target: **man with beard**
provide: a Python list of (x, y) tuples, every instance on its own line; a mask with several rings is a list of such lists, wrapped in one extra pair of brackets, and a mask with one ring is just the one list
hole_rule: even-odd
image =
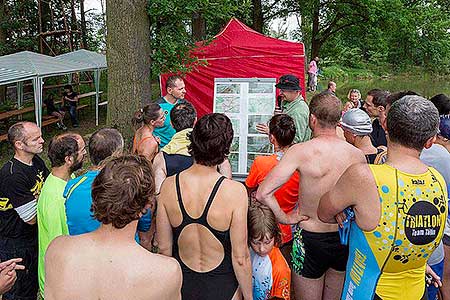
[(41, 295), (44, 295), (44, 282), (45, 278), (44, 261), (45, 253), (50, 242), (58, 236), (68, 234), (63, 193), (67, 182), (72, 176), (74, 172), (82, 167), (83, 161), (86, 154), (85, 143), (83, 139), (80, 135), (72, 133), (67, 133), (53, 138), (50, 142), (48, 150), (48, 156), (52, 166), (51, 172), (44, 184), (38, 204), (37, 211), (38, 235), (39, 246), (38, 267), (39, 286)]
[(22, 264), (27, 271), (17, 271), (17, 280), (12, 288), (2, 296), (4, 300), (19, 299), (29, 300), (36, 299), (38, 287), (37, 278), (37, 260), (38, 250), (36, 218), (36, 211), (37, 203), (42, 186), (49, 173), (44, 162), (37, 154), (42, 153), (44, 141), (40, 129), (36, 124), (29, 122), (20, 122), (11, 126), (8, 131), (8, 139), (14, 148), (14, 156), (0, 169), (0, 261), (7, 261), (13, 258), (22, 258)]
[[(300, 143), (305, 142), (311, 139), (311, 130), (308, 125), (309, 119), (309, 110), (308, 105), (304, 100), (302, 96), (299, 78), (290, 74), (280, 76), (278, 83), (274, 86), (279, 89), (279, 97), (282, 101), (281, 106), (282, 112), (290, 116), (294, 120), (296, 131), (293, 143)], [(256, 129), (261, 133), (269, 134), (269, 127), (265, 124), (257, 124)]]

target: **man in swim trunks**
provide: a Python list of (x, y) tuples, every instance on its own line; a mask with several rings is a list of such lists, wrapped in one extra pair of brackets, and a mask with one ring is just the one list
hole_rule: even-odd
[[(338, 98), (330, 94), (318, 94), (312, 98), (309, 107), (310, 111), (309, 124), (313, 132), (313, 140), (292, 146), (284, 155), (279, 163), (259, 186), (256, 197), (258, 201), (262, 202), (271, 208), (279, 222), (292, 224), (308, 217), (299, 224), (301, 228), (294, 237), (293, 254), (293, 267), (292, 280), (296, 296), (302, 299), (314, 300), (338, 298), (341, 292), (348, 252), (347, 248), (340, 244), (337, 225), (325, 224), (317, 218), (317, 209), (321, 196), (331, 189), (342, 174), (350, 165), (360, 162), (365, 163), (365, 158), (363, 152), (336, 136), (336, 127), (341, 117), (342, 105)], [(273, 194), (290, 178), (295, 171), (299, 171), (300, 179), (300, 189), (298, 205), (303, 216), (299, 216), (297, 210), (292, 214), (287, 215), (281, 210)]]
[(384, 165), (369, 165), (360, 162), (348, 168), (331, 191), (323, 196), (320, 202), (318, 213), (320, 219), (327, 222), (335, 222), (335, 215), (348, 207), (352, 207), (355, 215), (355, 221), (351, 221), (349, 243), (349, 260), (347, 266), (347, 274), (341, 299), (381, 299), (385, 300), (404, 299), (412, 300), (425, 299), (425, 272), (427, 259), (442, 239), (448, 207), (445, 181), (440, 173), (422, 163), (419, 158), (422, 149), (431, 147), (436, 137), (439, 121), (438, 111), (431, 102), (419, 96), (406, 96), (392, 104), (387, 116), (388, 159)]

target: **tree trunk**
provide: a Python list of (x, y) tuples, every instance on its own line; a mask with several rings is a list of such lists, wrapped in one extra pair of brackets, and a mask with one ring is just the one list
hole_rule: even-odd
[(75, 0), (71, 0), (70, 2), (71, 16), (71, 26), (70, 24), (71, 30), (72, 42), (74, 46), (74, 50), (75, 49), (79, 48), (79, 37), (78, 33), (73, 32), (77, 30), (78, 30), (78, 26), (76, 13)]
[[(6, 47), (7, 33), (4, 27), (0, 25), (0, 56), (6, 54)], [(6, 20), (7, 16), (6, 15), (6, 0), (0, 0), (0, 20)], [(0, 104), (4, 103), (6, 99), (6, 85), (0, 85)]]
[(126, 142), (130, 142), (133, 135), (131, 123), (131, 119), (135, 111), (139, 109), (142, 104), (149, 102), (151, 98), (150, 89), (150, 25), (148, 15), (146, 10), (147, 4), (147, 0), (132, 0), (126, 1), (106, 0), (107, 48), (108, 76), (108, 101), (107, 124), (120, 130), (124, 137)]
[(320, 25), (319, 21), (320, 13), (320, 6), (319, 1), (317, 1), (313, 14), (312, 30), (311, 39), (311, 59), (317, 56), (318, 57), (319, 56), (319, 52), (322, 45), (322, 43), (319, 39), (319, 35)]
[(253, 21), (252, 28), (257, 31), (261, 33), (262, 33), (263, 29), (263, 14), (261, 0), (252, 0), (253, 7), (252, 18)]
[(192, 18), (192, 36), (195, 42), (196, 41), (200, 41), (206, 38), (206, 21), (200, 12), (194, 12)]
[(86, 22), (84, 4), (84, 0), (81, 0), (79, 1), (80, 5), (80, 13), (81, 31), (81, 38), (82, 42), (81, 47), (82, 48), (88, 49), (87, 39)]

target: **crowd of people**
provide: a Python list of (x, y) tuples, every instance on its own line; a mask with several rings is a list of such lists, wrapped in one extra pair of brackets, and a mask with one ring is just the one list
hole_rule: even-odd
[[(444, 261), (450, 254), (450, 222), (448, 218), (448, 190), (450, 182), (450, 99), (442, 93), (427, 100), (413, 91), (388, 92), (378, 89), (369, 90), (364, 102), (358, 89), (350, 89), (345, 106), (335, 95), (336, 83), (330, 82), (326, 91), (314, 95), (308, 105), (302, 96), (299, 78), (285, 74), (276, 83), (282, 104), (267, 124), (257, 124), (257, 130), (267, 135), (274, 149), (273, 155), (255, 157), (245, 182), (233, 181), (228, 157), (234, 133), (230, 119), (225, 114), (213, 113), (197, 118), (195, 107), (185, 98), (186, 90), (182, 76), (172, 76), (167, 80), (165, 96), (137, 111), (129, 120), (136, 127), (133, 142), (128, 152), (122, 134), (114, 128), (100, 128), (86, 140), (77, 133), (67, 132), (53, 136), (45, 150), (41, 130), (35, 123), (23, 121), (12, 125), (8, 131), (8, 139), (14, 149), (14, 155), (0, 170), (0, 294), (5, 300), (58, 299), (253, 299), (342, 300), (380, 299), (389, 300), (450, 299), (450, 265)], [(73, 174), (82, 167), (88, 155), (90, 160), (89, 170), (77, 177)], [(44, 151), (50, 162), (48, 168), (40, 156)]]

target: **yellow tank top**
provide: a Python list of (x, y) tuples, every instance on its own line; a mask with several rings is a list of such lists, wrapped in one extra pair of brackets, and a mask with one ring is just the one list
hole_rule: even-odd
[(430, 255), (438, 245), (442, 238), (446, 221), (448, 208), (446, 184), (440, 173), (432, 168), (422, 174), (416, 175), (404, 173), (388, 165), (369, 165), (377, 184), (381, 205), (381, 217), (377, 228), (370, 232), (364, 232), (367, 241), (379, 265), (381, 272), (376, 288), (376, 294), (383, 299), (406, 299), (411, 300), (420, 299), (424, 293), (425, 285), (424, 278), (426, 263)]

